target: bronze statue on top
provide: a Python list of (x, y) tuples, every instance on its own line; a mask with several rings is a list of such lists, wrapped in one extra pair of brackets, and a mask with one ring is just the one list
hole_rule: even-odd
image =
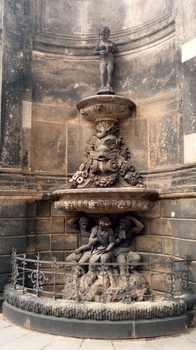
[(113, 42), (109, 40), (110, 33), (110, 29), (106, 26), (103, 26), (99, 34), (100, 38), (100, 42), (98, 43), (97, 44), (94, 50), (94, 55), (99, 55), (100, 57), (100, 61), (101, 83), (102, 85), (98, 93), (99, 94), (108, 93), (112, 94), (114, 93), (113, 89), (111, 85), (112, 79), (112, 75), (114, 67), (114, 58), (113, 54), (118, 52), (118, 48), (117, 47)]

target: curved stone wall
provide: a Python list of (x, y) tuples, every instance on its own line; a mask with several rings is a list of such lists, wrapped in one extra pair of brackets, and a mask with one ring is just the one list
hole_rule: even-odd
[(97, 39), (100, 28), (104, 25), (108, 25), (111, 30), (113, 40), (121, 46), (122, 51), (147, 44), (152, 41), (164, 36), (164, 33), (171, 32), (173, 28), (173, 23), (174, 19), (173, 15), (174, 7), (173, 2), (166, 0), (158, 0), (155, 4), (153, 0), (148, 0), (144, 2), (139, 0), (122, 0), (121, 3), (110, 0), (106, 2), (102, 0), (98, 3), (94, 0), (83, 0), (65, 1), (61, 0), (55, 3), (51, 0), (36, 0), (34, 3), (34, 48), (43, 51), (49, 51), (54, 52), (54, 45), (56, 53), (69, 54), (73, 53), (80, 56), (85, 55), (91, 55), (91, 49)]
[[(157, 168), (172, 166), (179, 163), (179, 144), (181, 140), (177, 140), (178, 125), (176, 89), (176, 62), (174, 8), (173, 2), (167, 1), (158, 1), (155, 6), (152, 0), (144, 2), (136, 0), (129, 1), (125, 0), (120, 4), (111, 5), (111, 0), (106, 4), (100, 3), (98, 7), (94, 1), (83, 1), (65, 2), (59, 1), (57, 5), (50, 1), (36, 0), (34, 10), (33, 85), (32, 89), (33, 99), (32, 126), (32, 155), (31, 169), (53, 173), (57, 170), (61, 173), (72, 174), (84, 158), (84, 151), (86, 143), (94, 131), (93, 125), (79, 116), (76, 109), (76, 105), (82, 98), (96, 94), (100, 84), (99, 62), (97, 58), (93, 56), (93, 49), (97, 40), (100, 27), (104, 24), (110, 23), (111, 37), (119, 47), (119, 52), (116, 56), (116, 63), (113, 84), (116, 92), (134, 100), (137, 106), (137, 117), (123, 123), (121, 130), (127, 145), (131, 149), (133, 162), (138, 170), (146, 174), (150, 170)], [(66, 8), (69, 19), (65, 22), (64, 15)], [(162, 128), (163, 132), (161, 138), (157, 131)], [(98, 22), (95, 8), (100, 12)], [(80, 140), (79, 144), (72, 140)]]

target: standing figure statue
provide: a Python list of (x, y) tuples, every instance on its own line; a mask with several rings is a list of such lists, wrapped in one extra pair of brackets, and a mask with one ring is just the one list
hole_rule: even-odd
[(113, 93), (113, 90), (111, 86), (113, 69), (114, 69), (114, 58), (113, 54), (117, 52), (118, 52), (118, 48), (116, 46), (112, 41), (108, 40), (110, 35), (110, 30), (108, 27), (104, 26), (101, 30), (99, 34), (100, 38), (100, 42), (98, 43), (97, 44), (94, 50), (94, 55), (99, 55), (100, 57), (100, 62), (101, 82), (102, 86), (101, 87), (100, 92), (109, 91)]

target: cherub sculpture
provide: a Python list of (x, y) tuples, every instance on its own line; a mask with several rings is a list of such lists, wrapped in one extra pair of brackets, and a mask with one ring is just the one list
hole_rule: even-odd
[(101, 30), (99, 34), (100, 38), (100, 42), (98, 42), (94, 50), (94, 55), (99, 55), (100, 57), (100, 62), (101, 82), (102, 85), (100, 91), (105, 89), (103, 88), (107, 88), (110, 92), (113, 92), (113, 89), (111, 85), (112, 81), (112, 75), (114, 67), (114, 58), (113, 54), (118, 52), (118, 48), (117, 47), (113, 42), (109, 40), (110, 33), (110, 29), (108, 27), (104, 26)]

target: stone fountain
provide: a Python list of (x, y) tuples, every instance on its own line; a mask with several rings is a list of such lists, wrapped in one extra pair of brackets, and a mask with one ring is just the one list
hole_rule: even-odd
[[(105, 26), (100, 33), (101, 41), (95, 46), (94, 55), (100, 55), (101, 87), (96, 95), (85, 98), (76, 105), (82, 117), (95, 124), (95, 133), (91, 138), (86, 151), (86, 160), (73, 175), (70, 181), (70, 188), (56, 190), (51, 196), (50, 200), (54, 200), (56, 209), (63, 210), (70, 213), (69, 226), (79, 226), (81, 235), (81, 244), (73, 253), (68, 256), (65, 263), (69, 268), (73, 267), (70, 275), (65, 278), (65, 282), (61, 300), (54, 300), (45, 297), (39, 298), (39, 282), (43, 277), (37, 269), (36, 296), (24, 294), (24, 285), (22, 292), (8, 289), (5, 292), (6, 303), (4, 309), (5, 316), (12, 321), (24, 326), (29, 325), (29, 328), (57, 334), (80, 337), (113, 339), (151, 337), (172, 334), (185, 331), (187, 324), (191, 323), (194, 315), (192, 311), (195, 300), (194, 296), (187, 295), (175, 297), (173, 292), (172, 298), (157, 300), (152, 300), (153, 295), (150, 289), (149, 281), (139, 272), (138, 267), (141, 262), (141, 256), (134, 248), (133, 243), (135, 236), (142, 233), (143, 225), (137, 218), (137, 212), (151, 210), (158, 196), (158, 192), (147, 188), (131, 161), (131, 155), (120, 134), (120, 123), (127, 118), (132, 118), (136, 111), (134, 102), (122, 96), (116, 95), (111, 85), (111, 81), (114, 64), (114, 55), (118, 50), (115, 44), (109, 41), (109, 29)], [(16, 272), (14, 278), (14, 287), (17, 279), (17, 266), (15, 262), (14, 268)], [(175, 275), (174, 271), (168, 276), (171, 280)], [(58, 267), (55, 261), (53, 269)], [(39, 258), (35, 266), (39, 266)]]
[[(124, 263), (128, 260), (133, 269), (129, 283), (136, 286), (132, 300), (144, 300), (148, 288), (147, 283), (135, 270), (141, 258), (138, 253), (132, 251), (132, 242), (134, 237), (142, 231), (143, 225), (134, 217), (130, 216), (130, 212), (149, 210), (153, 205), (158, 195), (155, 190), (148, 190), (143, 183), (141, 176), (130, 161), (131, 155), (120, 134), (120, 122), (126, 118), (131, 118), (135, 111), (136, 106), (132, 101), (124, 97), (110, 94), (111, 88), (107, 95), (105, 89), (103, 94), (99, 94), (85, 99), (78, 103), (77, 107), (83, 117), (95, 123), (96, 135), (92, 136), (86, 151), (86, 161), (82, 163), (70, 180), (71, 188), (58, 190), (53, 193), (56, 209), (74, 212), (79, 212), (78, 217), (88, 217), (95, 222), (95, 226), (90, 227), (88, 241), (67, 258), (67, 262), (74, 262), (94, 264), (99, 263)], [(117, 288), (115, 278), (111, 277), (115, 273), (113, 267), (107, 269), (108, 281), (102, 281), (102, 274), (93, 267), (89, 267), (87, 272), (81, 277), (80, 284), (82, 285), (84, 280), (88, 277), (88, 284), (84, 288), (86, 295), (83, 301), (101, 301), (102, 295), (100, 291), (106, 283), (108, 290), (106, 300), (113, 301), (123, 300), (123, 296), (119, 297), (121, 292), (126, 289), (127, 282), (122, 280)], [(124, 275), (123, 266), (116, 273)], [(69, 291), (65, 297), (70, 298)]]

